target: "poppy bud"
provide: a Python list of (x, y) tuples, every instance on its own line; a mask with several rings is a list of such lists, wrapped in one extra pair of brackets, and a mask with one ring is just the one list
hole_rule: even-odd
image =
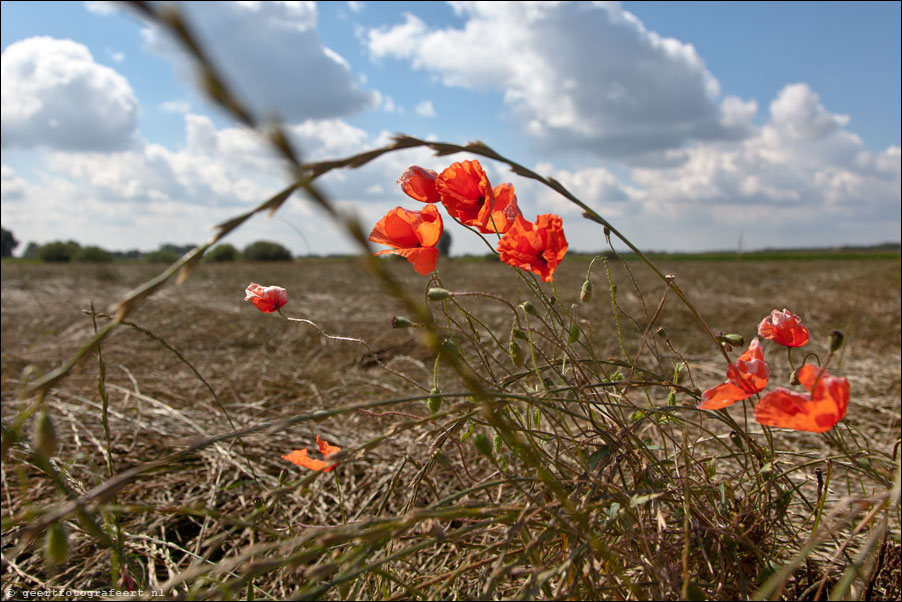
[(430, 288), (427, 294), (428, 298), (434, 301), (443, 300), (449, 298), (451, 295), (450, 291), (443, 288)]
[(519, 328), (513, 327), (511, 334), (511, 338), (518, 338), (522, 340), (529, 340), (528, 334), (523, 330)]
[(522, 367), (524, 364), (524, 355), (522, 350), (518, 344), (512, 339), (511, 339), (509, 343), (508, 351), (510, 356), (513, 363), (516, 367)]
[(534, 305), (530, 301), (526, 301), (520, 305), (525, 312), (534, 315), (538, 315)]
[(442, 403), (442, 398), (439, 389), (434, 387), (431, 391), (429, 396), (427, 400), (427, 405), (431, 413), (437, 413), (441, 407)]
[(656, 334), (661, 337), (666, 339), (667, 338), (667, 334), (664, 328), (660, 327), (656, 330)]
[(478, 433), (473, 439), (473, 443), (478, 452), (483, 455), (490, 458), (493, 456), (493, 444), (484, 433)]
[(732, 346), (737, 347), (744, 345), (744, 339), (741, 335), (732, 333), (730, 334), (725, 334), (720, 337), (722, 341)]
[(51, 564), (56, 565), (62, 564), (65, 560), (68, 554), (69, 547), (65, 530), (62, 524), (58, 522), (55, 522), (48, 527), (45, 540), (45, 557)]
[(45, 412), (40, 412), (35, 420), (33, 439), (34, 448), (41, 452), (48, 458), (54, 456), (57, 450), (57, 439), (54, 426), (50, 417)]
[(838, 330), (833, 330), (829, 336), (829, 346), (831, 352), (835, 352), (839, 350), (842, 346), (844, 342), (844, 335), (842, 331)]
[(408, 328), (414, 326), (414, 323), (408, 319), (402, 316), (396, 316), (391, 319), (392, 328), (400, 329), (398, 328)]
[(790, 379), (789, 378), (790, 385), (796, 386), (795, 385), (800, 385), (800, 381), (798, 376), (799, 370), (799, 368), (796, 369), (791, 372)]
[(461, 354), (459, 347), (455, 344), (453, 340), (449, 339), (444, 339), (440, 344), (440, 348), (446, 353), (456, 358), (460, 356)]
[(569, 329), (568, 342), (571, 344), (575, 343), (579, 340), (580, 330), (577, 324), (573, 323)]
[(731, 431), (729, 436), (734, 445), (739, 449), (744, 451), (744, 443), (739, 433), (735, 431)]
[(591, 281), (587, 279), (583, 284), (581, 288), (580, 295), (580, 301), (583, 303), (587, 303), (591, 301), (593, 289), (593, 285)]

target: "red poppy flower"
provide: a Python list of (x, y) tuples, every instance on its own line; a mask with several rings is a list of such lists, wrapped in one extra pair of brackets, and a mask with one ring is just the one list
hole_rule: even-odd
[(410, 166), (402, 175), (397, 182), (405, 194), (419, 201), (427, 203), (434, 203), (442, 199), (436, 189), (436, 179), (438, 175), (435, 171), (416, 166)]
[(264, 287), (255, 283), (251, 283), (246, 289), (246, 294), (245, 301), (249, 300), (260, 310), (266, 313), (271, 313), (276, 311), (287, 304), (288, 300), (287, 292), (283, 287), (274, 286)]
[[(299, 466), (316, 471), (329, 472), (335, 468), (337, 464), (329, 465), (327, 462), (309, 457), (307, 448), (295, 450), (286, 455), (280, 457)], [(341, 448), (330, 444), (317, 435), (317, 443), (319, 451), (326, 459), (330, 456), (340, 451)]]
[(775, 309), (759, 324), (758, 331), (760, 336), (772, 340), (781, 345), (789, 347), (799, 347), (805, 345), (809, 339), (809, 330), (801, 324), (801, 318), (791, 313), (786, 308), (781, 312)]
[(727, 372), (727, 381), (705, 391), (702, 398), (703, 402), (697, 408), (711, 410), (722, 409), (737, 402), (748, 398), (764, 389), (768, 382), (770, 371), (764, 360), (763, 351), (759, 341), (756, 337), (751, 342), (747, 350), (739, 356), (737, 360), (729, 365)]
[(755, 407), (755, 418), (759, 424), (811, 432), (826, 432), (843, 419), (847, 411), (850, 394), (849, 384), (846, 379), (830, 375), (827, 371), (806, 363), (798, 372), (798, 380), (810, 393), (800, 394), (779, 387), (765, 396)]
[(406, 258), (420, 275), (427, 275), (436, 269), (438, 251), (435, 246), (440, 238), (443, 228), (443, 223), (437, 208), (431, 204), (424, 207), (423, 211), (411, 211), (398, 207), (392, 210), (381, 219), (373, 229), (369, 237), (370, 241), (394, 247), (376, 253), (376, 255), (389, 254), (397, 254)]
[[(494, 231), (487, 229), (486, 222), (494, 204), (494, 193), (486, 174), (479, 161), (454, 162), (437, 177), (435, 184), (442, 201), (451, 216), (466, 225), (478, 227), (481, 232), (490, 233)], [(489, 209), (483, 211), (487, 204)]]
[(565, 256), (568, 246), (563, 230), (561, 218), (551, 213), (537, 216), (535, 224), (528, 222), (521, 216), (516, 216), (513, 224), (498, 243), (497, 249), (503, 262), (540, 275), (543, 281), (552, 281), (555, 269)]
[(480, 212), (478, 220), (486, 226), (479, 230), (483, 232), (496, 232), (502, 234), (506, 233), (513, 225), (518, 216), (523, 217), (518, 205), (513, 185), (509, 183), (503, 183), (493, 188), (494, 205), (485, 204)]

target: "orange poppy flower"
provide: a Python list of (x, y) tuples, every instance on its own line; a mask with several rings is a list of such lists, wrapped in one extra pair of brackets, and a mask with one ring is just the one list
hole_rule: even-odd
[(759, 324), (758, 331), (760, 336), (772, 340), (781, 345), (789, 347), (799, 347), (805, 345), (809, 339), (809, 330), (801, 324), (801, 318), (791, 313), (786, 308), (781, 312), (775, 309)]
[(746, 351), (741, 354), (737, 360), (728, 366), (726, 382), (704, 391), (702, 398), (703, 402), (698, 407), (699, 409), (714, 410), (721, 409), (740, 401), (748, 398), (764, 389), (768, 382), (770, 371), (764, 360), (762, 347), (758, 339), (754, 338)]
[[(309, 457), (307, 448), (295, 450), (286, 455), (280, 457), (299, 466), (316, 471), (329, 472), (335, 468), (338, 464), (333, 464), (330, 466), (327, 462)], [(326, 459), (330, 456), (340, 451), (341, 448), (330, 444), (317, 435), (317, 443), (319, 451)]]
[[(486, 174), (479, 162), (475, 160), (455, 162), (441, 173), (437, 178), (435, 184), (442, 202), (451, 216), (465, 225), (474, 226), (483, 232), (490, 233), (494, 231), (487, 229), (486, 223), (494, 205), (494, 193)], [(483, 211), (487, 204), (488, 209)]]
[(416, 166), (410, 166), (402, 175), (397, 182), (405, 194), (419, 201), (427, 203), (433, 203), (437, 202), (441, 199), (436, 189), (436, 179), (438, 175), (435, 171)]
[(249, 300), (260, 310), (266, 313), (271, 313), (276, 311), (288, 303), (287, 291), (283, 287), (274, 286), (264, 287), (255, 283), (251, 283), (246, 289), (246, 294), (245, 301)]
[(498, 243), (497, 249), (503, 262), (508, 264), (540, 275), (545, 282), (552, 281), (554, 271), (565, 255), (568, 248), (568, 244), (564, 235), (561, 217), (551, 214), (544, 214), (537, 217), (535, 224), (528, 222), (521, 216), (516, 216), (513, 224)]
[(755, 417), (757, 422), (763, 425), (812, 432), (826, 432), (843, 419), (847, 411), (850, 394), (849, 384), (846, 379), (830, 375), (827, 371), (807, 363), (798, 372), (798, 380), (810, 393), (800, 394), (779, 387), (764, 397), (755, 407)]
[(437, 244), (443, 229), (442, 219), (435, 205), (429, 204), (421, 211), (411, 211), (398, 207), (392, 210), (381, 219), (373, 229), (369, 237), (370, 241), (387, 245), (394, 248), (377, 252), (376, 255), (389, 254), (397, 254), (406, 258), (420, 275), (427, 275), (436, 269), (438, 255)]

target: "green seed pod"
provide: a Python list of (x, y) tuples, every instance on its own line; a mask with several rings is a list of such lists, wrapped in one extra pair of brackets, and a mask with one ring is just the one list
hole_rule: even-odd
[(64, 562), (68, 554), (68, 544), (67, 537), (64, 526), (58, 522), (54, 522), (48, 527), (45, 540), (45, 557), (52, 565), (59, 565)]
[(42, 453), (48, 458), (54, 456), (58, 448), (58, 443), (53, 423), (49, 415), (43, 412), (38, 412), (34, 426), (33, 444), (34, 448)]
[(442, 403), (442, 397), (440, 396), (440, 392), (438, 388), (433, 388), (430, 393), (430, 395), (427, 400), (427, 405), (431, 413), (436, 413), (440, 410)]
[(844, 333), (839, 330), (833, 330), (829, 337), (829, 346), (831, 352), (835, 352), (839, 350), (842, 346), (844, 342)]
[(478, 452), (483, 455), (490, 458), (493, 456), (493, 444), (484, 433), (479, 433), (473, 437), (473, 443)]
[(588, 279), (584, 281), (584, 282), (581, 288), (580, 295), (580, 301), (583, 303), (589, 303), (592, 297), (593, 287), (592, 281)]
[(522, 367), (525, 361), (524, 354), (522, 350), (518, 344), (512, 339), (511, 339), (509, 343), (508, 351), (510, 356), (513, 363), (516, 367)]
[(534, 305), (530, 301), (526, 301), (520, 305), (525, 312), (534, 315), (538, 315), (537, 311)]
[(391, 319), (392, 328), (398, 329), (403, 328), (408, 328), (414, 326), (414, 323), (408, 319), (402, 316), (396, 316)]
[(520, 328), (514, 327), (511, 333), (511, 338), (518, 338), (524, 340), (529, 340), (528, 333)]
[(656, 329), (656, 334), (661, 337), (665, 339), (667, 338), (667, 334), (664, 328), (660, 327)]
[(744, 451), (744, 443), (741, 436), (735, 431), (731, 431), (729, 436), (734, 445), (739, 449)]
[(451, 295), (450, 291), (443, 288), (430, 288), (426, 296), (431, 300), (435, 301), (442, 300), (449, 298)]

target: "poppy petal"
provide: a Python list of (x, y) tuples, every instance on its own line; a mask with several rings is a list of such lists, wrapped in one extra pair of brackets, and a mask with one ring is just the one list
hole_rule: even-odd
[(440, 197), (436, 188), (435, 182), (438, 174), (434, 171), (417, 166), (410, 166), (402, 175), (397, 182), (404, 193), (416, 200), (427, 203), (434, 203), (440, 201)]
[(742, 400), (749, 398), (754, 393), (749, 393), (742, 388), (731, 382), (726, 382), (706, 390), (703, 394), (703, 402), (698, 407), (699, 409), (712, 410), (722, 409)]
[(758, 328), (759, 335), (767, 339), (772, 340), (781, 345), (789, 347), (799, 347), (804, 345), (808, 342), (810, 335), (808, 328), (801, 324), (801, 318), (793, 314), (784, 308), (782, 312), (774, 309), (771, 314), (763, 319)]

